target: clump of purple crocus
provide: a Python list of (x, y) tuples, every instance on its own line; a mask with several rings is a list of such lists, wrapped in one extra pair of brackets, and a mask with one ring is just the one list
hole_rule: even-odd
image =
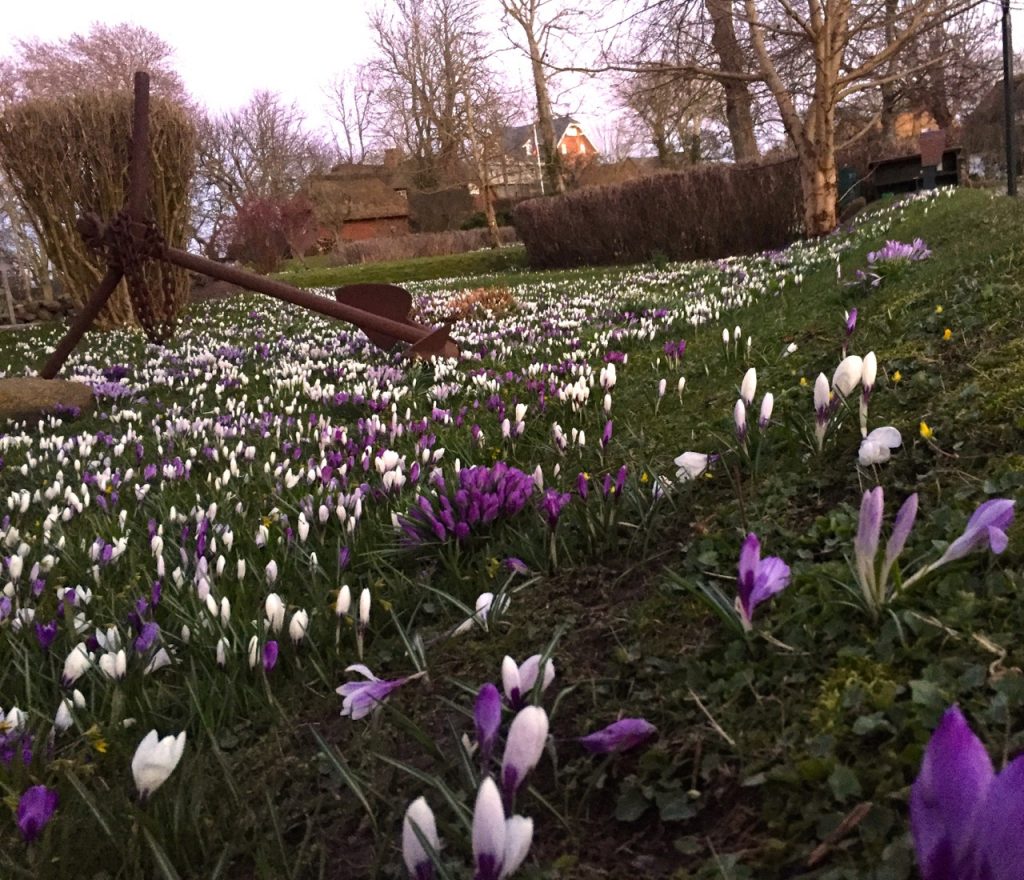
[(957, 706), (952, 706), (945, 713), (927, 746), (920, 772), (911, 789), (910, 810), (912, 834), (922, 880), (1019, 880), (1024, 859), (1024, 836), (1019, 832), (1024, 825), (1024, 757), (1018, 757), (997, 774), (982, 742), (973, 732)]
[(744, 629), (749, 632), (752, 627), (752, 616), (756, 606), (787, 587), (790, 580), (790, 567), (778, 557), (767, 557), (762, 560), (760, 542), (755, 533), (749, 533), (741, 548), (738, 566), (736, 609)]
[(916, 238), (910, 243), (905, 243), (893, 240), (888, 240), (882, 248), (867, 255), (868, 264), (872, 266), (881, 263), (896, 263), (922, 261), (928, 258), (933, 254), (921, 238)]
[(533, 477), (503, 462), (498, 462), (491, 467), (477, 466), (462, 469), (458, 474), (455, 488), (449, 492), (443, 479), (436, 480), (437, 494), (434, 500), (424, 494), (418, 497), (409, 511), (397, 518), (406, 543), (415, 546), (434, 540), (445, 541), (453, 538), (463, 542), (476, 530), (503, 518), (511, 518), (524, 509), (534, 489)]

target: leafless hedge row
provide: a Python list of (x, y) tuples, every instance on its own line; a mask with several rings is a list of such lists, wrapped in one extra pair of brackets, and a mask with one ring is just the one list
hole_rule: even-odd
[(713, 165), (671, 174), (661, 174), (614, 185), (582, 189), (558, 198), (535, 199), (519, 204), (513, 215), (516, 231), (525, 245), (530, 266), (545, 268), (646, 261), (658, 257), (680, 260), (721, 257), (779, 247), (797, 238), (800, 226), (800, 189), (795, 160), (745, 165)]

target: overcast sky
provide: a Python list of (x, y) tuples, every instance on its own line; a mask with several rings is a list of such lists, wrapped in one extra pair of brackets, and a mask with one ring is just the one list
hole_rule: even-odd
[[(262, 5), (208, 0), (86, 0), (6, 0), (0, 20), (0, 56), (12, 54), (14, 40), (36, 38), (52, 41), (87, 32), (94, 20), (110, 25), (127, 22), (151, 29), (175, 49), (175, 65), (191, 95), (214, 111), (223, 111), (244, 105), (255, 90), (267, 89), (299, 104), (313, 125), (326, 126), (324, 90), (330, 80), (354, 64), (373, 56), (366, 12), (377, 4), (368, 0), (335, 0), (329, 3), (268, 2)], [(513, 84), (523, 84), (523, 75), (514, 52), (508, 51), (501, 59), (501, 68), (512, 73)], [(560, 109), (575, 112), (581, 105), (581, 99), (571, 97)], [(487, 0), (481, 5), (498, 7), (496, 0)]]
[[(376, 4), (371, 0), (334, 0), (328, 3), (267, 2), (262, 6), (217, 0), (61, 0), (6, 0), (0, 22), (0, 56), (12, 53), (14, 39), (40, 38), (51, 41), (87, 31), (94, 20), (111, 25), (128, 21), (154, 31), (175, 49), (175, 64), (190, 94), (213, 111), (223, 111), (244, 105), (255, 90), (264, 89), (280, 93), (286, 100), (298, 103), (314, 126), (327, 127), (324, 90), (330, 80), (351, 66), (373, 56), (366, 11)], [(574, 113), (599, 143), (607, 126), (608, 108), (603, 105), (602, 93), (592, 85), (564, 94), (558, 111)], [(527, 74), (514, 51), (503, 54), (499, 66), (528, 94)], [(1024, 10), (1014, 11), (1015, 46), (1019, 53), (1024, 47)], [(482, 7), (497, 6), (497, 0), (485, 0)], [(1024, 0), (1014, 0), (1013, 7), (1019, 7)]]

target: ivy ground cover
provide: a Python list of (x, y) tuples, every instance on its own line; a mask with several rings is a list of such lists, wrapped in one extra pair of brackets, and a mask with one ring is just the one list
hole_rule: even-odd
[[(455, 877), (898, 878), (946, 876), (937, 860), (954, 851), (963, 877), (1002, 843), (964, 832), (942, 810), (932, 767), (944, 767), (946, 742), (977, 755), (978, 805), (1010, 811), (1014, 797), (985, 797), (984, 785), (1008, 787), (1024, 737), (1021, 538), (1013, 519), (1024, 479), (1021, 270), (1024, 210), (979, 192), (942, 193), (878, 209), (834, 236), (779, 252), (718, 262), (422, 282), (412, 287), (422, 319), (438, 321), (461, 294), (460, 362), (415, 363), (373, 350), (358, 331), (255, 296), (192, 306), (173, 345), (156, 349), (132, 333), (91, 334), (65, 373), (93, 385), (97, 411), (0, 426), (0, 875), (7, 877)], [(58, 326), (0, 334), (0, 374), (26, 375), (61, 334)], [(481, 285), (501, 295), (462, 296)]]

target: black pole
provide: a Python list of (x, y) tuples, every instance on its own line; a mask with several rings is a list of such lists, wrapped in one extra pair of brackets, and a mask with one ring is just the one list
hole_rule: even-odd
[(1012, 36), (1009, 0), (1002, 0), (1002, 30), (1003, 52), (1004, 94), (1004, 122), (1007, 174), (1007, 195), (1016, 196), (1016, 176), (1015, 115), (1014, 110), (1015, 86), (1013, 76)]

